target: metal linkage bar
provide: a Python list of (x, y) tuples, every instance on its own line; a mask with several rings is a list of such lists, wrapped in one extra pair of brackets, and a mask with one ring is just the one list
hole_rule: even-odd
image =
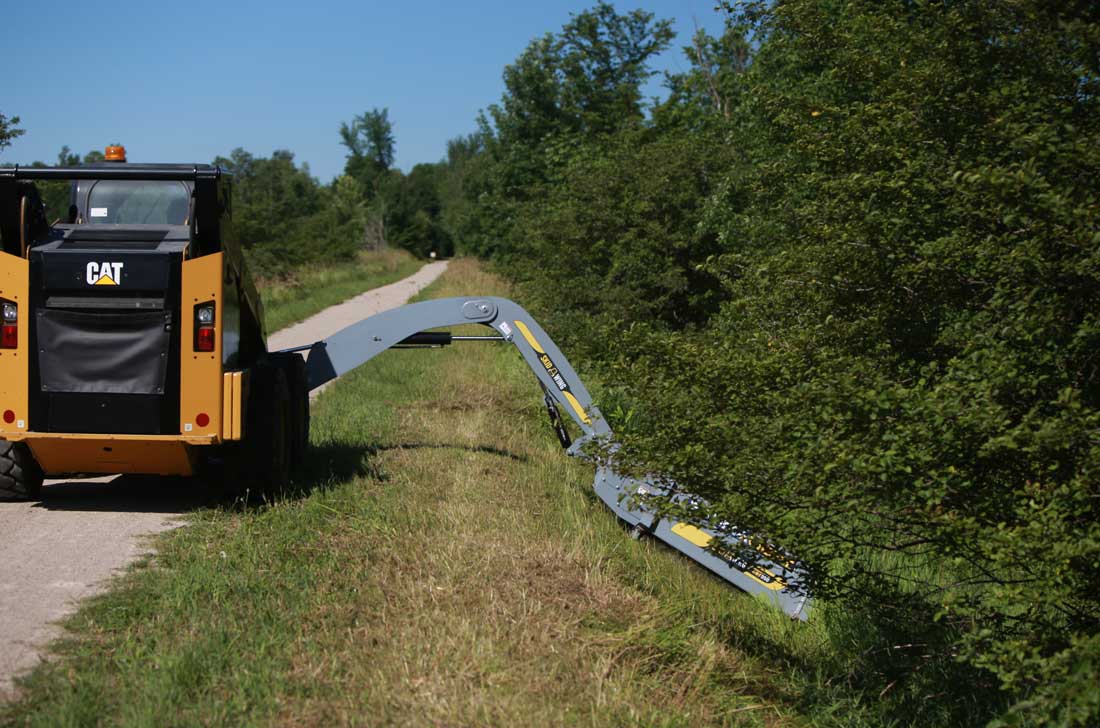
[[(307, 362), (310, 390), (363, 364), (389, 348), (407, 346), (441, 346), (452, 340), (502, 340), (514, 344), (541, 384), (552, 419), (559, 408), (569, 415), (584, 434), (567, 448), (568, 455), (595, 459), (597, 468), (594, 489), (607, 506), (636, 531), (651, 534), (744, 591), (764, 596), (791, 617), (806, 619), (810, 600), (801, 584), (803, 574), (797, 564), (778, 551), (760, 544), (751, 535), (710, 517), (704, 501), (659, 478), (635, 479), (618, 474), (610, 458), (591, 458), (585, 447), (590, 444), (604, 444), (604, 452), (614, 452), (612, 431), (568, 360), (540, 325), (519, 305), (502, 297), (465, 298), (459, 297), (414, 303), (369, 317), (311, 346)], [(649, 496), (669, 496), (700, 516), (691, 523), (659, 517), (646, 504)], [(462, 337), (443, 333), (422, 331), (464, 324), (480, 324), (494, 329), (500, 336)], [(558, 419), (556, 430), (563, 446), (567, 446), (568, 436)]]

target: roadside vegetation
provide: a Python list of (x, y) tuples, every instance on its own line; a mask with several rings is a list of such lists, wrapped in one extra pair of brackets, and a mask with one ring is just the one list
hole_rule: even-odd
[[(549, 712), (549, 722), (608, 717), (632, 700), (638, 722), (669, 721), (668, 703), (707, 720), (811, 720), (820, 724), (931, 725), (1100, 725), (1100, 334), (1100, 15), (1090, 2), (748, 0), (719, 4), (724, 32), (676, 39), (668, 20), (601, 2), (530, 44), (503, 72), (504, 93), (448, 145), (446, 160), (404, 172), (392, 168), (395, 134), (385, 109), (373, 108), (333, 129), (349, 153), (343, 175), (322, 185), (285, 150), (263, 159), (238, 149), (220, 161), (239, 177), (236, 205), (251, 260), (268, 277), (396, 245), (420, 256), (455, 251), (488, 260), (585, 373), (624, 444), (617, 457), (636, 473), (663, 473), (711, 502), (714, 515), (782, 546), (803, 561), (818, 615), (808, 628), (751, 625), (726, 591), (683, 586), (691, 605), (650, 583), (624, 550), (613, 552), (628, 582), (662, 605), (660, 635), (685, 629), (668, 647), (681, 656), (712, 638), (720, 675), (743, 674), (749, 688), (707, 674), (700, 689), (646, 703), (623, 681), (595, 702)], [(623, 669), (671, 683), (694, 667), (618, 644), (605, 673), (562, 674), (585, 699)], [(344, 491), (343, 478), (320, 472), (333, 488), (259, 512), (204, 514), (196, 530), (267, 517)], [(667, 75), (664, 99), (643, 99), (654, 56), (678, 42), (684, 50), (684, 71)], [(402, 386), (445, 411), (457, 373), (438, 369)], [(522, 588), (448, 550), (443, 530), (415, 547), (487, 578), (501, 591)], [(467, 453), (499, 490), (513, 487), (515, 461)], [(360, 402), (371, 413), (381, 395), (398, 412), (423, 409), (402, 390), (373, 391)], [(356, 396), (335, 404), (327, 394), (319, 417), (358, 423)], [(435, 362), (478, 362), (508, 383), (491, 354), (443, 352)], [(471, 400), (458, 421), (516, 400), (489, 391)], [(408, 687), (437, 686), (418, 662), (407, 662)], [(367, 445), (369, 470), (398, 456), (377, 441)], [(534, 687), (515, 699), (519, 716), (545, 706)], [(17, 117), (0, 117), (0, 147), (19, 133)], [(730, 713), (741, 694), (776, 710)], [(559, 525), (561, 500), (541, 509), (541, 520)], [(509, 663), (486, 645), (477, 666)], [(417, 447), (417, 464), (454, 451)], [(471, 494), (440, 464), (439, 482)], [(308, 670), (355, 669), (316, 658)], [(429, 426), (374, 414), (388, 427)], [(475, 675), (489, 687), (502, 677), (491, 671)], [(393, 523), (423, 525), (408, 511)], [(492, 605), (466, 601), (471, 615)]]
[(479, 119), (476, 133), (452, 144), (449, 161), (459, 188), (441, 212), (460, 248), (494, 260), (554, 337), (604, 385), (597, 391), (637, 473), (661, 472), (714, 504), (713, 523), (727, 520), (789, 549), (809, 570), (809, 589), (841, 624), (854, 677), (870, 695), (906, 709), (918, 725), (1014, 724), (1031, 720), (1058, 725), (1100, 725), (1100, 373), (1096, 355), (1100, 332), (1100, 192), (1100, 18), (1093, 3), (776, 0), (725, 4), (725, 32), (682, 39), (684, 71), (667, 76), (668, 97), (648, 104), (641, 95), (652, 57), (674, 42), (668, 21), (641, 10), (622, 12), (602, 2), (530, 44), (504, 71), (505, 93)]

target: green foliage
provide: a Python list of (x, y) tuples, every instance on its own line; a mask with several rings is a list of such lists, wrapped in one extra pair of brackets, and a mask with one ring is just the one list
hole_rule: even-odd
[(727, 23), (721, 38), (712, 38), (700, 30), (692, 37), (692, 44), (683, 48), (683, 52), (693, 65), (690, 72), (664, 75), (669, 97), (653, 109), (654, 126), (663, 131), (671, 132), (677, 130), (683, 133), (715, 133), (733, 119), (735, 111), (743, 100), (744, 86), (741, 82), (741, 75), (747, 70), (751, 56), (751, 45), (746, 34), (748, 29), (742, 24)]
[(511, 249), (523, 247), (514, 224), (522, 215), (521, 206), (539, 199), (545, 190), (557, 183), (585, 140), (604, 137), (623, 129), (636, 128), (642, 124), (641, 85), (653, 74), (647, 63), (668, 45), (673, 35), (669, 20), (654, 21), (653, 14), (638, 10), (621, 15), (605, 2), (573, 16), (559, 34), (548, 34), (531, 42), (518, 59), (504, 70), (505, 95), (479, 119), (479, 132), (467, 139), (454, 141), (448, 151), (448, 173), (459, 180), (450, 184), (449, 209), (442, 213), (450, 232), (464, 250), (488, 257), (507, 255)]
[(396, 179), (392, 196), (391, 221), (394, 232), (391, 237), (394, 243), (418, 256), (426, 257), (433, 251), (439, 256), (450, 257), (454, 253), (452, 240), (440, 218), (442, 206), (440, 192), (445, 166), (438, 164), (420, 164), (413, 167), (409, 174)]
[(624, 85), (591, 83), (616, 76), (574, 58), (625, 58), (608, 50), (616, 17), (603, 5), (574, 19), (561, 35), (538, 38), (505, 73), (505, 93), (477, 145), (456, 144), (443, 215), (462, 248), (501, 260), (549, 326), (615, 386), (615, 406), (630, 437), (622, 454), (642, 472), (663, 472), (712, 501), (721, 515), (785, 546), (804, 560), (839, 650), (848, 652), (853, 688), (886, 697), (876, 709), (884, 721), (948, 725), (1001, 721), (1089, 725), (1100, 719), (1096, 685), (1100, 575), (1100, 392), (1095, 354), (1100, 337), (1099, 197), (1094, 183), (1100, 164), (1100, 17), (1089, 4), (1055, 5), (1029, 0), (1009, 4), (785, 0), (737, 5), (721, 38), (697, 37), (686, 51), (691, 70), (668, 78), (670, 96), (644, 121), (626, 88), (642, 77), (623, 72)]
[(652, 75), (647, 61), (667, 47), (673, 36), (670, 20), (653, 21), (653, 14), (638, 10), (620, 16), (610, 4), (600, 2), (595, 8), (574, 15), (557, 36), (549, 34), (532, 42), (518, 59), (504, 70), (505, 93), (500, 104), (489, 109), (502, 144), (519, 152), (525, 147), (538, 147), (551, 136), (565, 134), (601, 135), (641, 121), (641, 85)]
[(516, 239), (525, 241), (522, 249), (508, 252), (503, 259), (506, 270), (524, 285), (526, 300), (543, 309), (554, 311), (568, 349), (594, 359), (612, 353), (619, 330), (636, 326), (647, 330), (678, 329), (704, 322), (716, 310), (721, 297), (719, 279), (698, 267), (697, 257), (719, 253), (717, 236), (697, 224), (702, 208), (729, 159), (725, 148), (683, 136), (659, 136), (641, 129), (626, 132), (602, 144), (586, 147), (563, 168), (563, 183), (547, 188), (545, 198), (525, 208), (516, 226)]
[(375, 193), (379, 185), (393, 164), (395, 151), (395, 139), (392, 125), (388, 118), (388, 109), (375, 109), (354, 117), (350, 124), (342, 122), (339, 130), (342, 144), (349, 150), (344, 173), (362, 182), (370, 192)]
[(234, 174), (234, 218), (239, 235), (250, 261), (261, 275), (280, 275), (308, 264), (352, 260), (364, 244), (365, 207), (361, 185), (349, 177), (339, 178), (326, 188), (311, 176), (307, 165), (295, 165), (293, 152), (277, 149), (270, 158), (257, 157), (238, 147), (227, 157), (219, 157), (213, 162)]
[(427, 257), (430, 252), (446, 256), (453, 255), (453, 242), (440, 218), (441, 206), (442, 165), (422, 164), (416, 166), (406, 175), (392, 167), (395, 153), (395, 137), (387, 109), (375, 109), (355, 117), (351, 123), (342, 123), (340, 128), (341, 142), (349, 151), (344, 174), (359, 183), (364, 195), (364, 227), (368, 246), (379, 249), (396, 245), (418, 256)]
[(0, 112), (0, 151), (11, 145), (12, 140), (23, 134), (24, 130), (17, 127), (21, 119), (17, 116), (7, 117)]

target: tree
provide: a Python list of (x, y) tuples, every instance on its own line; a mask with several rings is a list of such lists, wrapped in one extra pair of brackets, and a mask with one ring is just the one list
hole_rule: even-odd
[(24, 130), (17, 127), (20, 122), (20, 118), (17, 115), (9, 118), (0, 112), (0, 151), (11, 145), (12, 140), (24, 134)]
[(641, 86), (653, 73), (648, 65), (651, 58), (665, 49), (674, 35), (669, 20), (654, 21), (654, 14), (636, 10), (620, 16), (610, 4), (601, 2), (595, 8), (573, 15), (559, 35), (548, 34), (531, 42), (520, 57), (504, 71), (505, 92), (500, 104), (489, 108), (497, 130), (504, 145), (524, 143), (538, 147), (554, 136), (575, 133), (584, 135), (605, 134), (642, 121)]
[(622, 99), (600, 65), (566, 64), (569, 49), (586, 48), (598, 11), (562, 35), (539, 37), (505, 74), (505, 97), (490, 112), (495, 127), (477, 156), (461, 159), (461, 203), (443, 214), (461, 223), (466, 248), (525, 264), (505, 265), (552, 334), (583, 345), (586, 363), (616, 387), (603, 408), (626, 437), (615, 457), (638, 473), (661, 473), (710, 501), (710, 513), (667, 500), (662, 505), (705, 526), (732, 522), (802, 559), (845, 681), (876, 700), (863, 702), (858, 722), (916, 725), (1096, 725), (1100, 716), (1100, 598), (1100, 368), (1096, 353), (1100, 335), (1100, 199), (1094, 182), (1100, 169), (1100, 17), (1088, 3), (778, 0), (738, 3), (722, 39), (698, 37), (688, 50), (693, 68), (670, 79), (672, 97), (644, 119), (607, 127)]
[(692, 44), (682, 49), (692, 68), (682, 73), (666, 73), (665, 84), (669, 91), (668, 99), (654, 107), (654, 121), (659, 126), (700, 131), (718, 121), (718, 129), (731, 122), (741, 100), (743, 75), (749, 66), (752, 46), (747, 35), (748, 29), (728, 17), (723, 33), (718, 39), (699, 29), (692, 38)]
[(621, 16), (609, 3), (601, 2), (593, 8), (575, 15), (563, 28), (559, 42), (560, 69), (563, 106), (566, 112), (580, 120), (585, 134), (607, 133), (641, 120), (641, 85), (653, 74), (648, 64), (650, 59), (667, 48), (674, 36), (669, 19), (654, 22), (654, 15), (638, 9)]
[(342, 144), (348, 149), (348, 153), (345, 173), (364, 183), (371, 192), (375, 192), (380, 178), (394, 164), (395, 142), (392, 123), (388, 120), (388, 109), (374, 109), (354, 117), (350, 124), (342, 122), (339, 130)]
[[(952, 711), (955, 724), (983, 723), (1009, 700), (1021, 715), (1060, 725), (1094, 725), (1100, 712), (1100, 694), (1086, 688), (1100, 666), (1098, 492), (1100, 397), (1094, 345), (1100, 313), (1100, 277), (1094, 267), (1100, 202), (1093, 181), (1100, 170), (1100, 59), (1095, 10), (1033, 1), (1005, 4), (785, 0), (756, 18), (759, 43), (726, 134), (740, 155), (700, 218), (726, 243), (724, 252), (701, 264), (725, 282), (728, 301), (703, 330), (637, 337), (630, 369), (648, 426), (638, 451), (648, 471), (666, 472), (708, 498), (722, 516), (789, 548), (807, 562), (816, 597), (831, 604), (853, 645), (853, 665), (896, 693), (889, 718), (921, 721), (931, 711)], [(923, 645), (918, 654), (882, 652), (886, 643)], [(945, 699), (926, 705), (921, 696), (934, 687)], [(972, 715), (976, 691), (986, 702)]]
[(389, 196), (392, 201), (390, 221), (394, 242), (418, 256), (426, 256), (431, 252), (446, 256), (453, 253), (451, 239), (441, 219), (441, 191), (447, 170), (446, 163), (432, 164), (419, 164), (413, 167), (409, 174), (394, 178), (395, 187)]
[(312, 233), (316, 236), (318, 245), (324, 248), (317, 255), (326, 260), (338, 260), (351, 258), (359, 250), (372, 247), (368, 238), (368, 222), (369, 216), (363, 188), (358, 181), (347, 175), (342, 175), (327, 189), (322, 211), (314, 217), (316, 221)]
[(69, 167), (79, 165), (81, 161), (80, 155), (73, 152), (68, 145), (63, 145), (58, 154), (57, 161), (58, 166)]
[(649, 64), (654, 55), (666, 48), (674, 35), (670, 23), (638, 9), (621, 15), (610, 4), (602, 2), (593, 8), (574, 15), (558, 34), (547, 34), (532, 41), (518, 58), (504, 70), (505, 92), (480, 120), (479, 142), (484, 148), (477, 162), (464, 162), (462, 166), (474, 174), (464, 174), (463, 193), (481, 209), (480, 213), (467, 206), (465, 214), (444, 213), (444, 217), (463, 227), (459, 242), (468, 249), (499, 257), (509, 255), (524, 243), (513, 239), (513, 222), (521, 218), (520, 206), (542, 197), (546, 187), (562, 181), (563, 171), (586, 144), (626, 129), (644, 127), (641, 86), (653, 74)]
[(325, 194), (316, 179), (310, 175), (308, 165), (296, 166), (293, 153), (287, 150), (275, 150), (269, 158), (257, 157), (238, 147), (227, 157), (218, 157), (213, 162), (234, 174), (234, 220), (242, 243), (261, 270), (266, 273), (279, 273), (304, 262), (321, 258), (331, 242), (315, 235), (315, 225), (311, 218), (324, 208)]

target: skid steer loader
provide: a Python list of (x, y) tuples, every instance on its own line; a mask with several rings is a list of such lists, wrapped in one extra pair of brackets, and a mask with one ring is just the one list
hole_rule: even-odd
[[(0, 499), (36, 499), (45, 475), (134, 473), (217, 477), (233, 491), (276, 491), (287, 485), (291, 469), (307, 456), (310, 391), (392, 348), (441, 347), (456, 341), (493, 341), (514, 344), (537, 378), (555, 431), (569, 455), (587, 457), (589, 443), (603, 443), (602, 452), (615, 452), (611, 430), (568, 361), (540, 325), (516, 302), (494, 297), (441, 299), (406, 305), (368, 318), (306, 348), (268, 352), (262, 306), (232, 224), (231, 176), (210, 164), (127, 164), (122, 148), (110, 147), (105, 162), (69, 168), (0, 167)], [(764, 596), (790, 616), (805, 619), (809, 608), (798, 564), (708, 513), (706, 503), (657, 478), (645, 482), (624, 477), (614, 469), (613, 455), (596, 458), (595, 492), (634, 532), (656, 537), (743, 590)], [(71, 204), (64, 219), (48, 224), (35, 181), (71, 180)], [(652, 495), (670, 496), (698, 516), (689, 523), (661, 516), (647, 505)], [(493, 331), (487, 336), (455, 336), (439, 328), (480, 323)], [(583, 436), (572, 442), (560, 412), (574, 420)]]

